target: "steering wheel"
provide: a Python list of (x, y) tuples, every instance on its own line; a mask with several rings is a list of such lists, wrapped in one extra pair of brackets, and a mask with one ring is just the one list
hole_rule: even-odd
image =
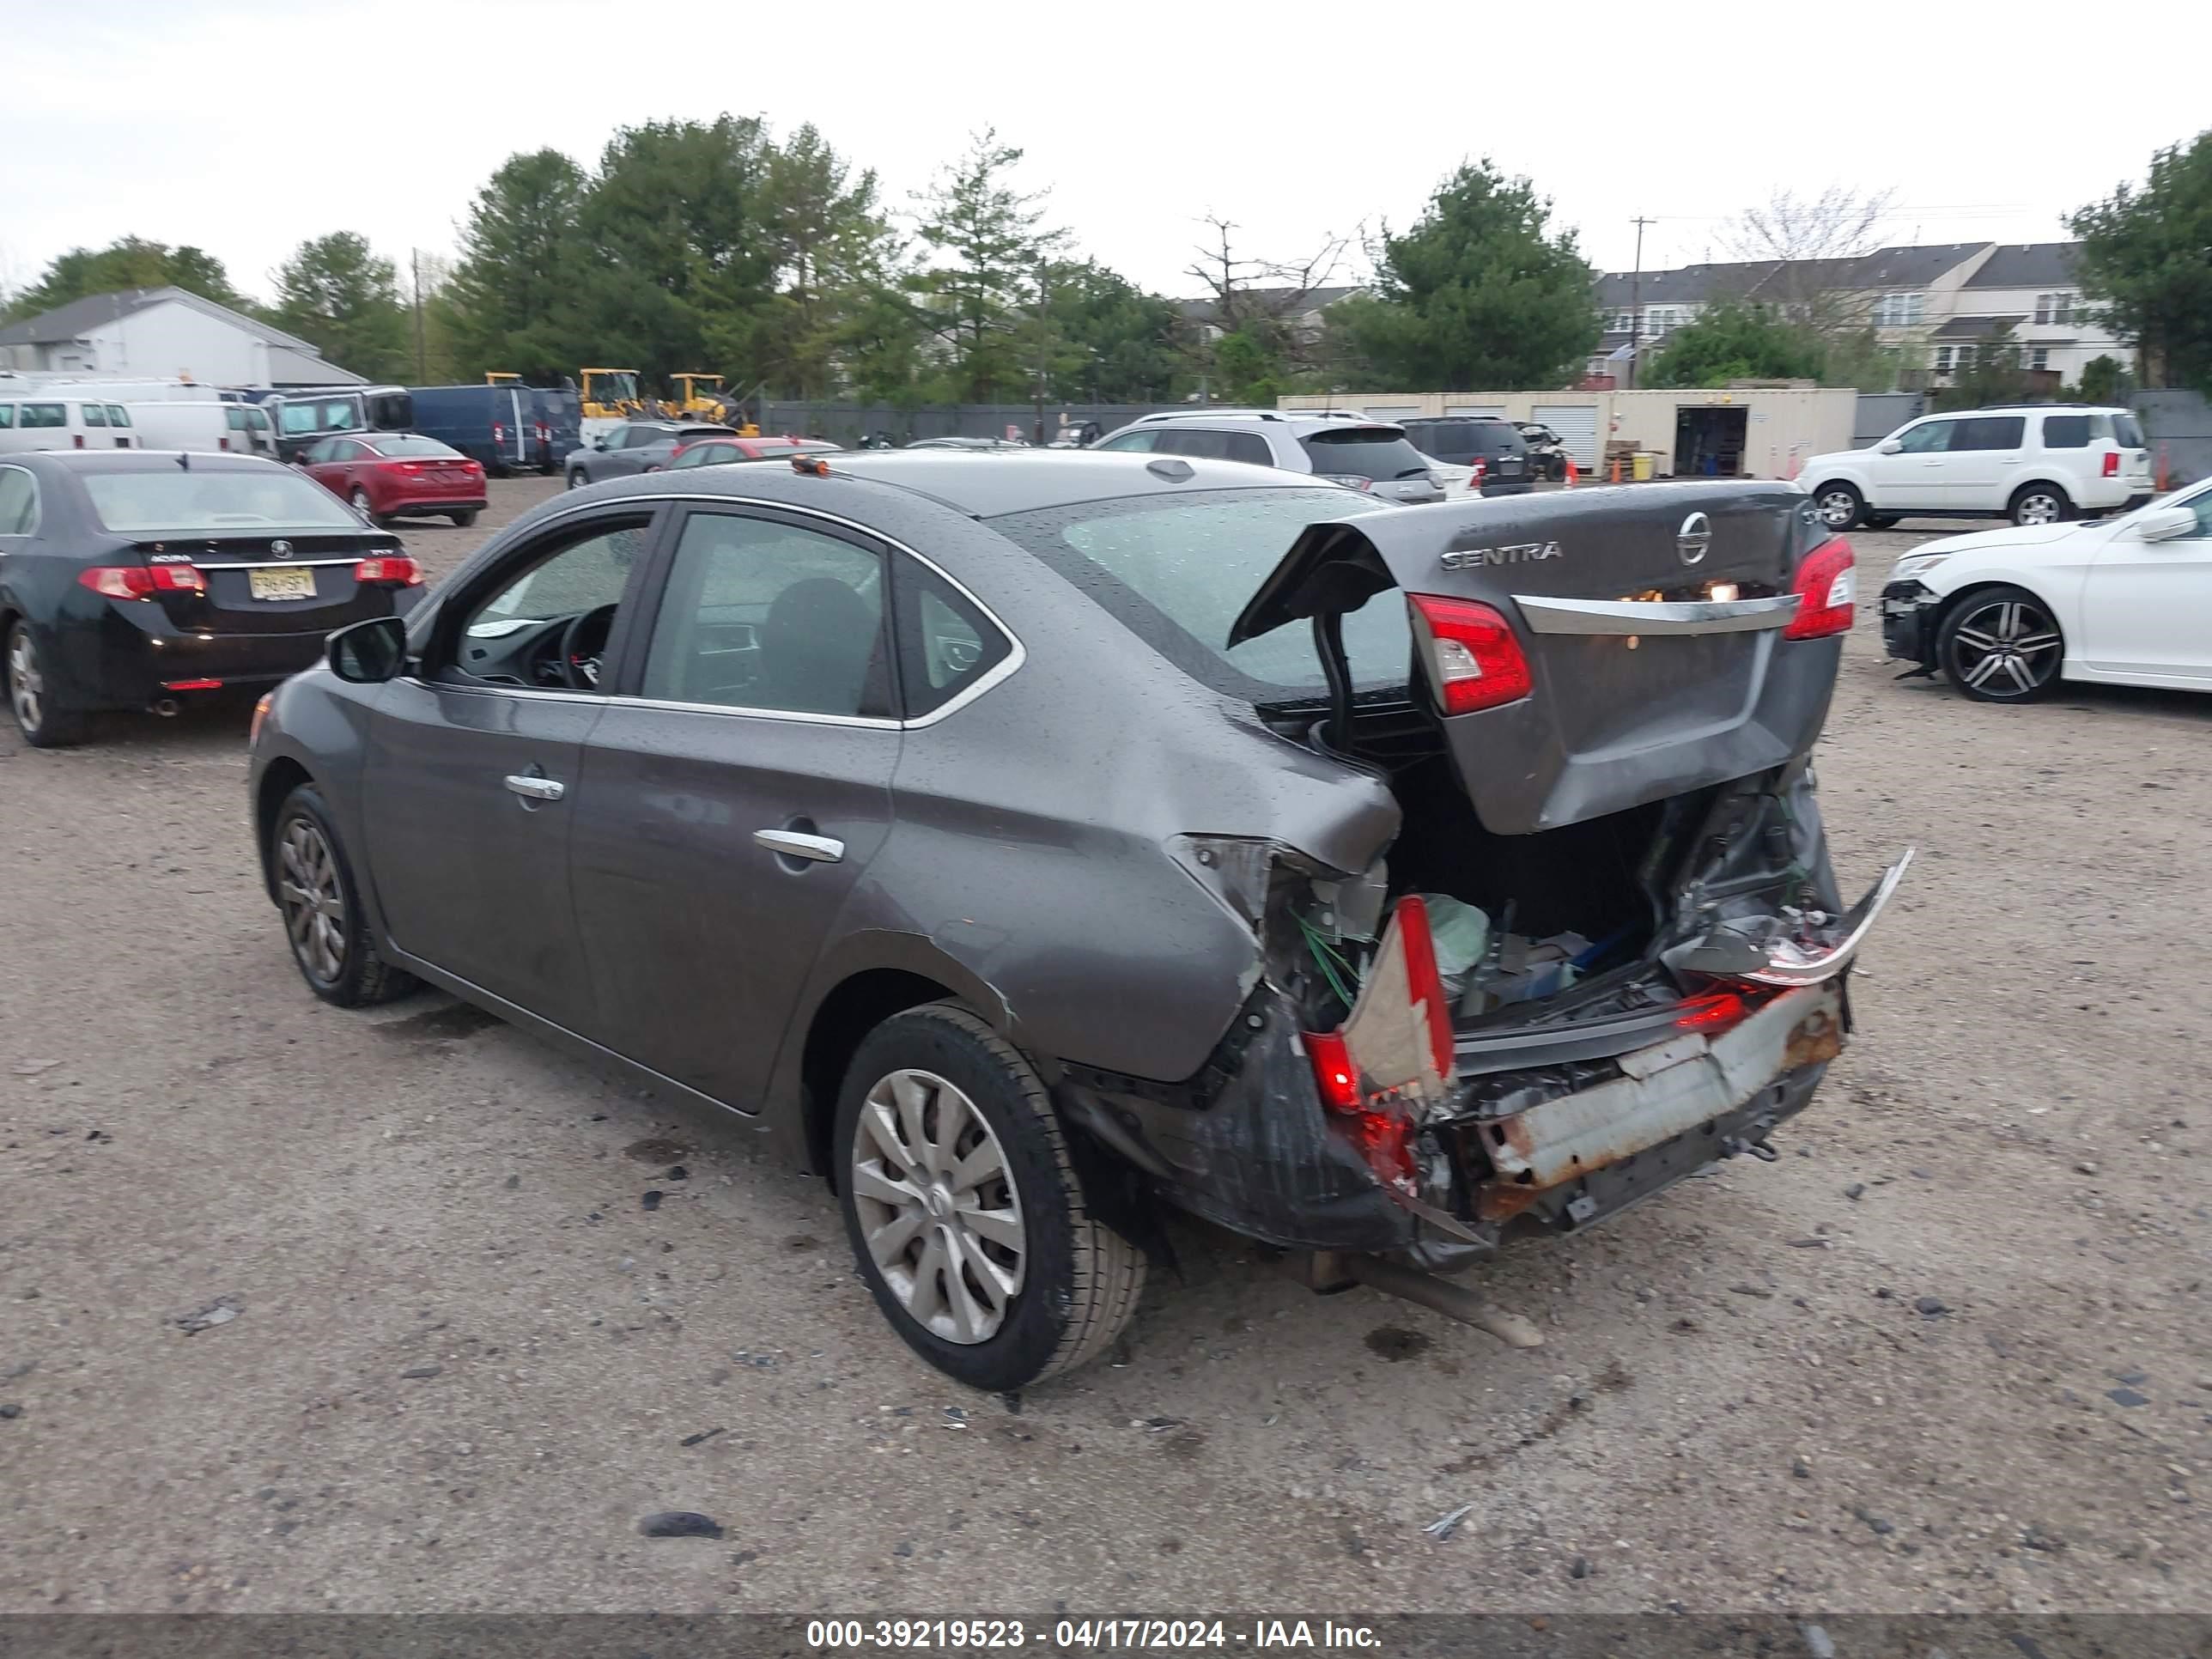
[(569, 689), (585, 692), (597, 691), (602, 669), (602, 656), (617, 606), (611, 603), (578, 614), (562, 630), (557, 652), (557, 665)]

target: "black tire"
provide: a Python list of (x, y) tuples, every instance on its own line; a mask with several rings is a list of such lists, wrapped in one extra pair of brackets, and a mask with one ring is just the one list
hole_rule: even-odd
[(46, 654), (27, 619), (18, 618), (7, 629), (4, 641), (0, 641), (0, 677), (3, 677), (9, 709), (26, 744), (35, 748), (52, 749), (70, 746), (83, 741), (89, 724), (84, 713), (58, 702), (44, 667)]
[(390, 515), (380, 515), (374, 512), (366, 491), (357, 487), (352, 491), (349, 500), (356, 511), (371, 526), (376, 527), (388, 527), (392, 521)]
[[(313, 992), (325, 1000), (343, 1007), (357, 1007), (394, 1000), (417, 989), (421, 982), (414, 975), (386, 963), (376, 951), (348, 857), (334, 823), (316, 787), (304, 782), (290, 792), (279, 809), (271, 834), (270, 858), (294, 960)], [(326, 868), (333, 886), (339, 915), (334, 917), (337, 948), (334, 969), (319, 958), (311, 916), (307, 928), (289, 893), (319, 886)], [(296, 866), (286, 851), (302, 846), (294, 840), (295, 832), (319, 841), (327, 855), (327, 865), (301, 857)]]
[(1901, 515), (1891, 514), (1863, 513), (1861, 521), (1865, 528), (1874, 531), (1884, 531), (1893, 527), (1899, 520)]
[[(1047, 1090), (1027, 1060), (980, 1019), (957, 1006), (938, 1003), (898, 1014), (871, 1031), (854, 1055), (840, 1092), (832, 1154), (839, 1160), (841, 1206), (859, 1268), (885, 1317), (909, 1346), (944, 1373), (979, 1389), (1006, 1392), (1074, 1368), (1103, 1354), (1131, 1318), (1146, 1279), (1146, 1257), (1137, 1247), (1091, 1215)], [(958, 1091), (994, 1138), (1012, 1193), (995, 1186), (1020, 1222), (1020, 1284), (1005, 1300), (996, 1330), (981, 1340), (954, 1340), (926, 1327), (874, 1259), (859, 1206), (870, 1179), (856, 1151), (870, 1095), (902, 1072), (924, 1073)], [(959, 1231), (967, 1250), (981, 1252), (975, 1236), (935, 1218), (902, 1237), (894, 1270), (907, 1271), (918, 1287), (940, 1236)], [(956, 1298), (940, 1271), (929, 1281), (949, 1321)], [(934, 1124), (945, 1122), (944, 1095), (937, 1091), (918, 1112)], [(948, 1196), (929, 1216), (949, 1218), (972, 1212)], [(969, 1296), (970, 1307), (988, 1313), (988, 1297)], [(972, 1269), (954, 1266), (951, 1270), (973, 1285)], [(962, 1160), (966, 1163), (981, 1146), (980, 1135)], [(878, 1155), (876, 1168), (892, 1167)]]
[(2059, 685), (2065, 647), (2062, 631), (2046, 604), (2027, 590), (2010, 585), (1974, 590), (1956, 600), (1946, 612), (1937, 633), (1937, 660), (1952, 685), (1970, 699), (2002, 703), (2026, 703), (2048, 696)]
[(470, 528), (478, 520), (479, 509), (456, 510), (448, 515), (454, 526), (460, 528)]
[(2014, 493), (2008, 505), (2007, 515), (2015, 526), (2025, 527), (2066, 521), (2075, 516), (2075, 506), (2064, 489), (2056, 484), (2038, 481), (2022, 486)]
[(589, 482), (586, 475), (580, 469), (570, 469), (566, 475), (566, 489), (574, 490), (583, 487)]
[(1824, 483), (1810, 492), (1822, 523), (1832, 531), (1841, 532), (1854, 528), (1862, 520), (1865, 511), (1863, 497), (1856, 488), (1845, 483), (1836, 481)]

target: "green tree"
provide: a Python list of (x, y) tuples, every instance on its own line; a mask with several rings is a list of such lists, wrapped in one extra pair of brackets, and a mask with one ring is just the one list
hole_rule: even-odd
[(1670, 332), (1655, 359), (1640, 369), (1639, 383), (1650, 387), (1719, 387), (1738, 380), (1817, 379), (1823, 374), (1826, 354), (1820, 342), (1802, 327), (1788, 322), (1764, 306), (1729, 302), (1710, 307), (1688, 325)]
[(2069, 400), (2095, 404), (2112, 405), (2124, 399), (2132, 386), (2124, 363), (2110, 355), (2101, 355), (2083, 365), (2077, 386), (2072, 390)]
[(404, 379), (413, 373), (409, 315), (400, 295), (394, 264), (374, 254), (365, 239), (352, 232), (338, 232), (304, 241), (276, 274), (276, 300), (269, 314), (276, 325), (313, 343), (327, 361), (374, 380)]
[(994, 130), (986, 129), (927, 191), (920, 193), (921, 238), (938, 255), (938, 263), (909, 279), (951, 360), (948, 379), (958, 398), (987, 403), (1006, 395), (1027, 395), (1032, 388), (1019, 338), (1024, 311), (1037, 304), (1041, 271), (1065, 233), (1043, 228), (1042, 194), (1018, 192), (1007, 180), (1024, 152), (1000, 143)]
[(546, 383), (575, 374), (583, 333), (576, 312), (576, 277), (581, 261), (579, 217), (588, 184), (584, 174), (567, 155), (550, 149), (509, 156), (477, 194), (460, 238), (459, 259), (435, 307), (452, 335), (458, 372), (475, 380), (487, 370), (509, 370)]
[(1052, 337), (1052, 367), (1048, 378), (1048, 395), (1058, 401), (1151, 402), (1169, 400), (1182, 370), (1177, 339), (1182, 320), (1172, 301), (1141, 290), (1096, 260), (1054, 261), (1047, 268), (1043, 317)]
[(1550, 231), (1550, 205), (1525, 178), (1508, 179), (1488, 159), (1461, 167), (1438, 186), (1418, 222), (1402, 235), (1384, 231), (1375, 253), (1377, 272), (1374, 295), (1348, 298), (1329, 311), (1330, 327), (1370, 381), (1409, 388), (1558, 386), (1575, 373), (1601, 335), (1590, 297), (1593, 274), (1571, 230)]
[(744, 362), (749, 380), (766, 380), (789, 395), (809, 398), (827, 396), (837, 377), (840, 350), (854, 315), (871, 308), (877, 295), (894, 284), (897, 244), (879, 207), (876, 174), (870, 169), (856, 173), (810, 123), (767, 152), (761, 213), (775, 265), (775, 290), (749, 320), (744, 349), (724, 358)]
[(2212, 130), (2188, 143), (2156, 151), (2142, 185), (2120, 184), (2111, 197), (2069, 215), (2067, 225), (2081, 243), (2079, 272), (2086, 295), (2102, 303), (2102, 320), (2138, 343), (2152, 384), (2191, 386), (2212, 396)]
[(126, 236), (100, 250), (71, 249), (52, 260), (37, 283), (16, 294), (5, 312), (9, 319), (31, 317), (90, 295), (173, 285), (234, 308), (250, 309), (251, 302), (234, 288), (222, 263), (201, 249), (190, 246), (174, 246), (135, 236)]
[(655, 380), (679, 371), (735, 368), (726, 355), (750, 340), (753, 320), (773, 293), (775, 253), (767, 217), (768, 140), (758, 119), (725, 114), (711, 122), (658, 122), (618, 131), (604, 152), (599, 173), (582, 202), (580, 222), (590, 266), (578, 284), (580, 313), (593, 335)]

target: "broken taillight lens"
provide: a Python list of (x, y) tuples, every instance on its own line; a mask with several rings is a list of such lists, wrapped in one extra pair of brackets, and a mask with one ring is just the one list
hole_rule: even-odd
[(1801, 563), (1791, 589), (1799, 598), (1798, 610), (1783, 631), (1785, 640), (1802, 640), (1828, 637), (1849, 631), (1855, 618), (1855, 555), (1848, 540), (1839, 535), (1814, 548)]
[(1360, 1094), (1344, 1036), (1340, 1030), (1332, 1033), (1303, 1033), (1303, 1039), (1322, 1103), (1331, 1110), (1341, 1113), (1356, 1113), (1360, 1108)]
[(1364, 1101), (1342, 1031), (1326, 1033), (1303, 1033), (1303, 1039), (1322, 1103), (1342, 1121), (1343, 1133), (1382, 1184), (1410, 1194), (1416, 1190), (1413, 1120), (1401, 1109), (1370, 1109)]
[(1509, 622), (1496, 608), (1478, 602), (1425, 594), (1407, 594), (1407, 603), (1416, 635), (1443, 714), (1451, 716), (1491, 708), (1528, 696), (1534, 687), (1528, 661)]
[(1740, 1023), (1751, 1011), (1751, 1006), (1744, 995), (1735, 991), (1719, 991), (1692, 998), (1681, 1004), (1674, 1023), (1678, 1028), (1695, 1031), (1711, 1031), (1728, 1029)]

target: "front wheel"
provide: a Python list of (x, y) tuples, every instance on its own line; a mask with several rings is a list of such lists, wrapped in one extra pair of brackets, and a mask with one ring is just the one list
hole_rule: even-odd
[(370, 498), (365, 490), (357, 487), (351, 493), (349, 503), (364, 521), (374, 526), (383, 527), (388, 524), (388, 519), (379, 515), (374, 511)]
[(584, 487), (587, 481), (586, 476), (580, 470), (570, 470), (566, 476), (566, 489), (574, 490)]
[(56, 699), (37, 641), (27, 620), (18, 619), (8, 631), (5, 644), (5, 674), (9, 709), (26, 743), (35, 748), (62, 748), (81, 741), (85, 734), (85, 718), (80, 712), (63, 707)]
[(356, 880), (326, 805), (314, 785), (302, 782), (291, 792), (280, 808), (269, 852), (277, 899), (296, 965), (316, 995), (339, 1006), (352, 1007), (388, 1001), (413, 991), (420, 983), (414, 976), (384, 962), (374, 947)]
[(2072, 503), (2063, 489), (2052, 484), (2037, 483), (2024, 486), (2014, 495), (2008, 507), (2008, 515), (2014, 526), (2026, 526), (2059, 523), (2072, 516)]
[(476, 509), (456, 510), (448, 515), (454, 526), (460, 528), (471, 527), (477, 520), (479, 510)]
[(1824, 485), (1814, 492), (1814, 498), (1816, 511), (1825, 526), (1839, 532), (1850, 530), (1857, 524), (1864, 510), (1863, 498), (1856, 489), (1846, 483), (1837, 483)]
[(948, 1376), (981, 1390), (1012, 1390), (1091, 1360), (1105, 1350), (1132, 1316), (1145, 1279), (1146, 1259), (1134, 1245), (1091, 1215), (1046, 1089), (1024, 1056), (967, 1011), (939, 1003), (899, 1014), (878, 1027), (860, 1045), (843, 1081), (834, 1142), (842, 1159), (841, 1203), (858, 1264), (881, 1310), (908, 1345)]
[(1937, 655), (1948, 678), (1963, 694), (1976, 700), (2012, 703), (2029, 702), (2048, 695), (2058, 684), (2063, 658), (2063, 636), (2049, 609), (2033, 592), (2008, 585), (1977, 591), (1953, 606), (1938, 631)]

